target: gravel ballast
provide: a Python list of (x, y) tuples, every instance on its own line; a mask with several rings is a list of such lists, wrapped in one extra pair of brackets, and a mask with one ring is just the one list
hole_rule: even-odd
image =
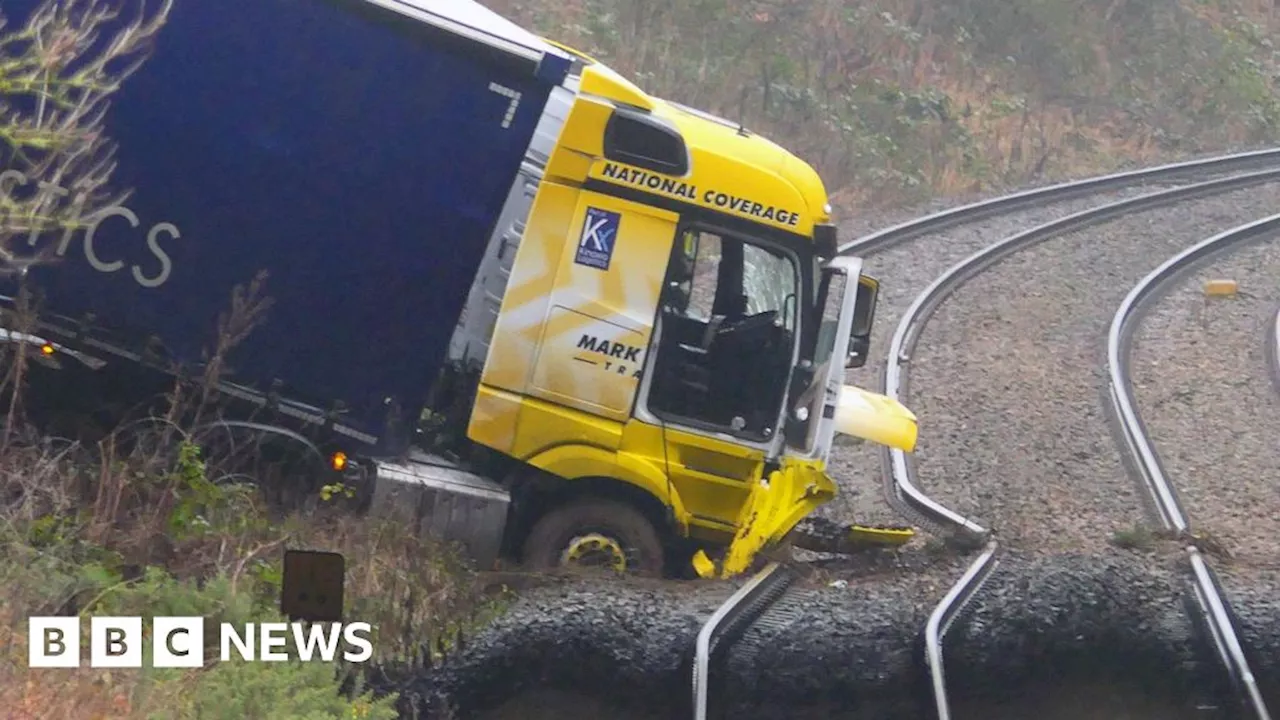
[[(1220, 252), (1179, 279), (1169, 292), (1150, 304), (1135, 335), (1131, 366), (1136, 403), (1170, 483), (1175, 487), (1192, 528), (1205, 533), (1231, 555), (1209, 559), (1220, 574), (1228, 600), (1237, 608), (1247, 646), (1261, 653), (1255, 671), (1270, 688), (1280, 682), (1276, 653), (1280, 639), (1262, 632), (1256, 617), (1274, 612), (1280, 593), (1280, 454), (1280, 402), (1266, 345), (1274, 340), (1268, 333), (1280, 304), (1280, 238), (1271, 236)], [(1209, 279), (1236, 280), (1240, 294), (1230, 298), (1206, 298), (1203, 287)], [(1272, 703), (1280, 701), (1272, 691)]]
[[(916, 451), (919, 485), (936, 500), (996, 530), (1005, 545), (1038, 552), (1107, 552), (1115, 533), (1132, 529), (1147, 520), (1146, 494), (1129, 474), (1108, 425), (1106, 402), (1106, 337), (1114, 312), (1134, 284), (1170, 255), (1224, 229), (1275, 212), (1280, 186), (1275, 183), (1131, 215), (1091, 229), (1056, 238), (1015, 254), (981, 274), (943, 303), (925, 330), (911, 368), (910, 404), (928, 433)], [(1168, 368), (1196, 378), (1196, 367)]]
[[(1203, 655), (1182, 605), (1183, 588), (1174, 569), (1140, 556), (1102, 558), (1078, 556), (1044, 559), (1009, 556), (947, 637), (947, 668), (959, 717), (993, 707), (1012, 719), (1068, 690), (1109, 682), (1112, 691), (1098, 694), (1089, 717), (1121, 717), (1111, 705), (1134, 703), (1134, 694), (1153, 693), (1146, 705), (1163, 705), (1159, 712), (1135, 717), (1180, 718), (1188, 700), (1180, 688), (1203, 686), (1202, 671), (1186, 664)], [(685, 662), (697, 632), (728, 585), (635, 587), (606, 582), (531, 592), (442, 666), (400, 688), (420, 711), (433, 711), (448, 697), (460, 718), (678, 718), (685, 712), (692, 685)], [(919, 718), (930, 707), (919, 638), (931, 608), (917, 600), (910, 575), (833, 587), (801, 584), (779, 604), (797, 612), (797, 621), (778, 631), (749, 635), (732, 652), (717, 700), (727, 701), (733, 718)], [(1272, 631), (1278, 618), (1258, 615)]]
[[(1112, 534), (1147, 521), (1143, 495), (1125, 471), (1105, 420), (1105, 338), (1111, 315), (1132, 284), (1174, 252), (1216, 232), (1274, 211), (1280, 187), (1269, 185), (1139, 214), (1026, 251), (990, 269), (942, 306), (926, 328), (912, 366), (908, 405), (920, 415), (919, 483), (932, 497), (998, 530), (1003, 546), (1015, 548), (947, 637), (947, 668), (955, 718), (1196, 718), (1186, 688), (1206, 688), (1214, 667), (1184, 605), (1186, 574), (1176, 545), (1155, 545), (1134, 553), (1111, 546)], [(437, 711), (446, 697), (461, 719), (617, 718), (622, 720), (685, 717), (691, 688), (687, 656), (700, 626), (741, 582), (655, 584), (585, 581), (526, 593), (510, 611), (435, 669), (398, 688), (417, 710)], [(730, 713), (746, 718), (911, 718), (932, 716), (919, 636), (930, 612), (969, 560), (916, 544), (900, 553), (827, 565), (770, 611), (769, 623), (752, 629), (729, 657), (726, 683), (713, 698), (730, 698)], [(1000, 239), (1073, 212), (1160, 189), (1147, 185), (1049, 205), (918, 239), (868, 258), (867, 271), (884, 281), (871, 362), (845, 381), (877, 390), (890, 338), (912, 299), (953, 263)], [(883, 497), (879, 448), (841, 442), (830, 463), (842, 493), (817, 514), (841, 522), (901, 524)], [(1280, 613), (1274, 588), (1260, 573), (1223, 574), (1257, 671), (1280, 669)], [(902, 211), (842, 224), (843, 240), (906, 218)]]
[[(1192, 527), (1208, 532), (1223, 544), (1241, 566), (1275, 565), (1280, 549), (1280, 499), (1276, 471), (1280, 464), (1280, 408), (1264, 348), (1280, 297), (1280, 240), (1269, 238), (1221, 251), (1201, 266), (1177, 279), (1177, 285), (1148, 308), (1134, 337), (1131, 366), (1135, 400), (1168, 476), (1179, 494)], [(1206, 298), (1202, 286), (1209, 279), (1236, 280), (1241, 294), (1231, 298)]]
[[(1150, 185), (1133, 187), (1038, 207), (947, 230), (941, 233), (918, 238), (866, 258), (865, 271), (882, 282), (876, 314), (870, 361), (865, 367), (846, 373), (846, 383), (879, 391), (889, 346), (900, 320), (915, 298), (951, 266), (994, 242), (1034, 226), (1100, 205), (1156, 191), (1170, 185)], [(870, 524), (899, 524), (904, 519), (885, 501), (882, 480), (882, 449), (877, 445), (844, 441), (833, 449), (830, 465), (832, 475), (840, 484), (840, 494), (816, 514), (837, 521)], [(921, 452), (943, 440), (941, 429), (921, 414), (919, 446)], [(919, 415), (919, 402), (914, 399), (927, 390), (923, 385), (917, 388), (913, 380), (912, 391), (905, 404)], [(927, 333), (921, 343), (926, 346), (936, 341)], [(925, 332), (931, 334), (936, 318)]]

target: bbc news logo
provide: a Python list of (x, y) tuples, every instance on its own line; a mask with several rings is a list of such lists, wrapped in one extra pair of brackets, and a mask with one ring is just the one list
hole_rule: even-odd
[[(239, 628), (229, 623), (221, 623), (219, 630), (220, 661), (226, 662), (237, 656), (246, 661), (284, 662), (294, 658), (304, 661), (331, 661), (340, 656), (348, 662), (366, 662), (372, 657), (371, 628), (369, 623), (275, 623), (248, 623)], [(89, 634), (89, 666), (99, 668), (139, 668), (143, 666), (143, 648), (147, 643), (141, 617), (91, 617)], [(197, 616), (154, 617), (151, 624), (151, 666), (159, 668), (196, 668), (205, 665), (205, 618)], [(81, 666), (81, 619), (75, 616), (42, 616), (29, 619), (29, 666), (35, 668), (73, 668)]]

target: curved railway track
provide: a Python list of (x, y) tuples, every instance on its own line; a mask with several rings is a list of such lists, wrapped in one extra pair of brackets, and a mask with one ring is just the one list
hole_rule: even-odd
[[(923, 328), (938, 307), (964, 285), (1009, 255), (1069, 233), (1079, 232), (1122, 217), (1206, 197), (1280, 181), (1280, 148), (1161, 166), (1031, 190), (937, 213), (876, 232), (841, 247), (842, 252), (866, 255), (882, 253), (950, 228), (1033, 207), (1148, 184), (1182, 182), (1186, 184), (1112, 202), (1041, 224), (990, 245), (953, 265), (913, 300), (898, 324), (888, 348), (882, 387), (885, 393), (907, 402), (908, 370)], [(970, 548), (986, 546), (937, 605), (921, 631), (922, 659), (929, 676), (936, 716), (941, 720), (952, 718), (944, 668), (942, 643), (948, 630), (999, 565), (1005, 549), (994, 531), (925, 493), (909, 456), (896, 451), (884, 452), (885, 497), (895, 510), (927, 529)], [(754, 623), (771, 622), (771, 608), (785, 606), (796, 585), (794, 573), (776, 563), (752, 579), (718, 609), (702, 629), (695, 650), (692, 696), (695, 718), (715, 717), (717, 672), (740, 641), (749, 634)], [(1226, 669), (1259, 720), (1270, 720), (1250, 671), (1216, 577), (1192, 544), (1189, 555), (1199, 612)], [(1144, 471), (1140, 475), (1159, 510), (1173, 494), (1162, 489), (1159, 479)]]
[[(1168, 259), (1134, 288), (1115, 316), (1110, 339), (1109, 356), (1115, 408), (1140, 471), (1159, 489), (1163, 527), (1184, 541), (1202, 602), (1218, 626), (1214, 635), (1218, 651), (1254, 718), (1271, 717), (1229, 596), (1212, 567), (1223, 569), (1228, 576), (1252, 579), (1251, 586), (1270, 585), (1274, 595), (1276, 560), (1267, 545), (1280, 529), (1280, 515), (1275, 514), (1274, 462), (1274, 433), (1280, 425), (1280, 408), (1270, 387), (1276, 380), (1275, 350), (1274, 279), (1280, 268), (1280, 215), (1274, 215), (1221, 232)], [(1209, 269), (1252, 280), (1245, 285), (1271, 296), (1264, 301), (1251, 292), (1234, 291), (1234, 281), (1206, 283), (1205, 292), (1226, 285), (1234, 307), (1215, 308), (1198, 298), (1188, 279)], [(1194, 386), (1162, 383), (1158, 367), (1172, 351), (1205, 369)], [(1158, 336), (1140, 337), (1159, 310), (1165, 310)], [(1132, 356), (1140, 353), (1151, 357), (1135, 372)], [(1263, 352), (1257, 352), (1258, 335), (1265, 335)], [(1199, 321), (1189, 316), (1199, 311)]]

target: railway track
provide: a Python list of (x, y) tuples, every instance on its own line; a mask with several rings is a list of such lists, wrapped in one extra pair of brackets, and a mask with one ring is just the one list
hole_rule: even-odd
[[(881, 389), (908, 404), (908, 373), (924, 326), (945, 300), (992, 266), (1018, 252), (1071, 233), (1078, 233), (1117, 219), (1202, 198), (1280, 182), (1280, 148), (1175, 164), (1031, 190), (938, 213), (876, 232), (841, 247), (841, 251), (865, 256), (883, 253), (950, 228), (1041, 205), (1149, 184), (1181, 182), (1185, 184), (1111, 202), (1045, 222), (994, 243), (952, 265), (909, 304), (889, 343)], [(894, 510), (930, 531), (968, 549), (983, 548), (934, 609), (921, 633), (922, 661), (929, 677), (934, 711), (940, 720), (953, 717), (944, 668), (943, 642), (948, 630), (999, 566), (1007, 542), (978, 518), (979, 512), (962, 513), (923, 490), (911, 457), (897, 451), (884, 452), (885, 497)], [(794, 603), (796, 573), (776, 563), (749, 581), (714, 614), (699, 633), (693, 672), (693, 717), (717, 717), (717, 675), (752, 634), (754, 625), (796, 622), (784, 612), (771, 611)], [(1248, 696), (1252, 676), (1214, 574), (1194, 546), (1189, 555), (1191, 577), (1196, 588), (1197, 610), (1212, 636), (1221, 661), (1259, 720), (1269, 719), (1261, 699)], [(1168, 494), (1145, 472), (1140, 474), (1158, 510)]]
[[(1183, 541), (1195, 578), (1198, 598), (1213, 621), (1216, 648), (1253, 718), (1272, 717), (1256, 676), (1230, 598), (1213, 569), (1215, 565), (1240, 578), (1275, 573), (1274, 553), (1261, 549), (1280, 528), (1280, 518), (1267, 506), (1274, 503), (1274, 456), (1265, 452), (1275, 441), (1264, 429), (1280, 427), (1280, 412), (1270, 386), (1277, 381), (1275, 316), (1260, 298), (1242, 292), (1236, 308), (1214, 311), (1208, 303), (1197, 302), (1187, 280), (1207, 267), (1257, 281), (1249, 284), (1273, 295), (1274, 273), (1280, 271), (1275, 242), (1280, 239), (1280, 214), (1250, 222), (1215, 235), (1171, 257), (1134, 287), (1114, 318), (1109, 341), (1109, 361), (1115, 411), (1139, 470), (1157, 493), (1163, 527)], [(1205, 367), (1204, 377), (1193, 387), (1164, 386), (1151, 370), (1173, 350)], [(1152, 357), (1139, 393), (1131, 358), (1146, 345), (1164, 346), (1144, 353)], [(1160, 306), (1169, 305), (1159, 337), (1138, 338)], [(1243, 341), (1242, 348), (1257, 347), (1259, 324), (1265, 329), (1264, 353), (1221, 345), (1224, 340)], [(1218, 280), (1204, 285), (1208, 293), (1224, 286), (1229, 294), (1236, 295), (1233, 281)], [(1186, 316), (1189, 305), (1201, 311), (1200, 323)], [(1225, 487), (1217, 478), (1231, 478)]]

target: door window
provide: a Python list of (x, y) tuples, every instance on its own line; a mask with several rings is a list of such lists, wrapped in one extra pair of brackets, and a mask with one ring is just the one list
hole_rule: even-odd
[(775, 429), (794, 353), (799, 274), (793, 257), (759, 242), (708, 229), (689, 227), (680, 232), (673, 251), (660, 318), (660, 339), (648, 403), (649, 410), (662, 419), (763, 440), (769, 439)]

